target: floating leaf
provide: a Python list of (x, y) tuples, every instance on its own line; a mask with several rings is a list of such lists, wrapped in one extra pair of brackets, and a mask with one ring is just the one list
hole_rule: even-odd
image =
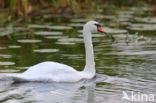
[(61, 30), (68, 30), (72, 29), (72, 27), (66, 26), (47, 26), (48, 29)]
[(65, 38), (69, 38), (66, 36), (47, 36), (43, 38), (50, 39), (56, 39)]
[(4, 54), (0, 54), (0, 57), (5, 58), (12, 58), (12, 55)]
[(61, 38), (63, 39), (58, 39), (59, 42), (83, 42), (83, 39), (77, 38)]
[(39, 29), (43, 28), (47, 28), (47, 25), (41, 25), (33, 24), (29, 24), (28, 27), (31, 28), (39, 28)]
[(21, 70), (14, 70), (6, 69), (8, 70), (4, 69), (6, 70), (0, 70), (0, 73), (16, 73), (20, 71)]
[(150, 24), (156, 24), (156, 17), (149, 17), (143, 18), (137, 17), (135, 18), (136, 22), (138, 22)]
[(128, 27), (126, 27), (130, 30), (137, 31), (156, 31), (156, 24), (132, 24)]
[(80, 23), (70, 23), (69, 26), (76, 27), (83, 27), (84, 24)]
[(21, 46), (17, 45), (12, 45), (8, 46), (8, 48), (21, 48)]
[(60, 32), (54, 32), (44, 31), (40, 31), (38, 32), (34, 32), (35, 35), (62, 35), (64, 33)]
[(33, 39), (35, 40), (31, 39), (24, 39), (22, 40), (17, 40), (18, 42), (23, 43), (38, 43), (43, 41), (41, 40), (37, 40)]
[(56, 42), (56, 44), (65, 45), (75, 45), (77, 43), (71, 42)]
[(58, 49), (37, 49), (32, 51), (35, 51), (33, 52), (42, 53), (47, 53), (58, 52), (60, 50)]
[(71, 22), (74, 22), (81, 23), (79, 22), (84, 23), (90, 20), (88, 19), (71, 19)]
[(13, 62), (0, 62), (0, 65), (7, 65), (5, 66), (10, 65), (15, 65), (15, 63)]

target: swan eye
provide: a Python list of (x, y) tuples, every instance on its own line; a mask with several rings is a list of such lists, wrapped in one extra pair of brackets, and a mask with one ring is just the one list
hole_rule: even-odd
[(101, 27), (101, 25), (99, 24), (94, 24), (98, 27)]

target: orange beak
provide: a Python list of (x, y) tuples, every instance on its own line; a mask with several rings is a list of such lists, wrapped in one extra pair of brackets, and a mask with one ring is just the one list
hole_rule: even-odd
[(106, 31), (104, 30), (99, 26), (97, 28), (99, 32), (102, 32), (106, 34)]

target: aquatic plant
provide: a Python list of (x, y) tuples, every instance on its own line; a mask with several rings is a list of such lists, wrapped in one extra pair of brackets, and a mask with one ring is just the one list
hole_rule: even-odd
[(35, 12), (39, 12), (44, 8), (52, 8), (53, 12), (57, 12), (57, 11), (62, 9), (63, 10), (67, 9), (65, 8), (69, 8), (73, 11), (78, 11), (80, 9), (80, 5), (85, 4), (83, 3), (88, 3), (88, 4), (92, 2), (91, 0), (83, 0), (85, 1), (79, 0), (9, 0), (11, 1), (7, 0), (1, 0), (0, 4), (0, 8), (4, 9), (8, 8), (9, 10), (9, 15), (11, 15), (11, 18), (20, 18), (22, 17), (24, 21), (24, 22), (29, 20), (29, 15), (35, 13)]
[[(104, 5), (108, 5), (108, 6), (112, 5), (121, 7), (122, 6), (128, 5), (129, 6), (135, 5), (136, 6), (140, 6), (142, 2), (148, 3), (148, 4), (152, 5), (152, 2), (154, 6), (155, 5), (155, 1), (148, 1), (148, 2), (143, 0), (137, 1), (138, 2), (131, 0), (111, 0), (100, 0), (96, 1), (92, 0), (1, 0), (0, 3), (1, 13), (3, 10), (3, 13), (8, 14), (8, 18), (9, 17), (12, 19), (23, 18), (23, 22), (28, 22), (30, 18), (29, 16), (34, 15), (32, 16), (37, 15), (45, 13), (50, 13), (54, 12), (61, 13), (67, 12), (67, 11), (71, 13), (75, 13), (80, 11), (82, 7), (83, 8), (88, 9), (94, 8), (94, 6)], [(153, 8), (153, 12), (154, 14), (156, 10), (154, 9)], [(155, 6), (152, 7), (155, 8)]]

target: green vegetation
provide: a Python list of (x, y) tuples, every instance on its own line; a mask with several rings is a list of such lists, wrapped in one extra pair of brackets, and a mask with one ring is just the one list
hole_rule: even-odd
[(79, 13), (82, 9), (86, 9), (93, 8), (100, 5), (105, 5), (105, 7), (112, 7), (112, 5), (120, 7), (125, 6), (140, 6), (145, 4), (152, 5), (153, 9), (154, 8), (152, 12), (155, 16), (156, 12), (156, 4), (155, 0), (141, 0), (137, 1), (131, 0), (96, 0), (98, 1), (92, 0), (1, 0), (0, 3), (1, 14), (0, 16), (1, 20), (0, 22), (4, 22), (3, 23), (11, 20), (15, 20), (19, 18), (23, 18), (23, 21), (24, 23), (30, 21), (31, 17), (31, 16), (40, 15), (47, 12), (52, 13), (61, 13), (65, 12), (72, 13)]
[(6, 16), (10, 18), (11, 17), (13, 19), (21, 18), (21, 16), (24, 20), (25, 21), (29, 21), (29, 16), (33, 15), (34, 14), (39, 14), (45, 12), (49, 12), (58, 13), (63, 10), (63, 11), (69, 9), (71, 10), (69, 11), (75, 11), (73, 12), (79, 11), (79, 10), (81, 7), (83, 5), (87, 3), (87, 4), (91, 4), (93, 2), (90, 0), (1, 0), (0, 5), (1, 11), (5, 18), (5, 16)]

